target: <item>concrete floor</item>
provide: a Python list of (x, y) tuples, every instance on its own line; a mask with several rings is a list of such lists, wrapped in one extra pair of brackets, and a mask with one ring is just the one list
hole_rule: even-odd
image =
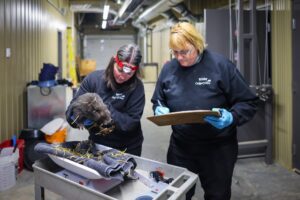
[[(300, 175), (298, 175), (293, 172), (289, 171), (276, 164), (266, 165), (263, 158), (249, 158), (247, 159), (238, 160), (234, 173), (232, 188), (232, 200), (300, 200)], [(146, 98), (146, 105), (142, 121), (142, 125), (144, 132), (145, 140), (143, 146), (143, 152), (141, 156), (162, 162), (165, 162), (167, 149), (170, 135), (170, 127), (158, 127), (146, 119), (146, 116), (152, 115), (150, 99), (154, 88), (154, 84), (147, 83), (145, 84)], [(19, 199), (26, 200), (34, 199), (34, 188), (33, 173), (24, 169), (18, 177), (16, 186), (6, 191), (0, 192), (0, 200), (15, 200)], [(63, 198), (47, 190), (46, 191), (46, 200), (63, 200)], [(203, 193), (198, 180), (196, 192), (194, 199), (197, 200), (203, 199)], [(72, 140), (74, 135), (78, 136), (78, 134), (70, 134), (69, 139)], [(80, 135), (81, 139), (85, 139), (87, 135), (85, 134)]]

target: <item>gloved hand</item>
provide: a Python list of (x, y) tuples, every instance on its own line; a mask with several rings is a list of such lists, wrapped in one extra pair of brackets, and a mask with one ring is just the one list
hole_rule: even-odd
[[(83, 126), (87, 128), (88, 127), (92, 126), (94, 123), (94, 121), (89, 119), (84, 118), (76, 118), (73, 114), (70, 118), (72, 118), (70, 119), (74, 121), (71, 123), (75, 123), (81, 128), (83, 128)], [(84, 119), (83, 123), (82, 121)]]
[(94, 121), (93, 121), (89, 119), (85, 119), (83, 123), (85, 127), (88, 126), (90, 126), (94, 124)]
[(209, 123), (213, 126), (219, 129), (223, 129), (223, 128), (227, 127), (232, 124), (233, 120), (233, 116), (232, 116), (231, 112), (227, 111), (226, 109), (218, 108), (213, 108), (212, 111), (219, 111), (219, 112), (221, 115), (221, 117), (209, 116), (204, 117), (204, 121), (208, 122)]
[(157, 106), (154, 113), (155, 113), (156, 116), (160, 115), (167, 114), (170, 112), (169, 108), (162, 106)]

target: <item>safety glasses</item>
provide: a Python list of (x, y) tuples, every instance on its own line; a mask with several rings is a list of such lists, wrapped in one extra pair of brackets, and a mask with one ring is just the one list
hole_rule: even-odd
[(170, 52), (172, 54), (175, 56), (176, 56), (180, 55), (185, 56), (191, 53), (192, 53), (193, 49), (185, 50), (181, 50), (179, 51), (171, 49)]
[(138, 67), (136, 66), (130, 65), (119, 60), (117, 55), (116, 57), (115, 55), (115, 61), (119, 67), (118, 70), (119, 72), (123, 72), (127, 74), (130, 74), (138, 69)]

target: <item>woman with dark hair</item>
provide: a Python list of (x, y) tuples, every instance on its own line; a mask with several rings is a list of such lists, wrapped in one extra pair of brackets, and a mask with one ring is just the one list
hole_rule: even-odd
[(73, 110), (72, 103), (80, 96), (87, 93), (95, 93), (99, 95), (108, 109), (115, 126), (114, 130), (109, 135), (97, 134), (100, 130), (89, 129), (90, 134), (89, 139), (96, 143), (111, 147), (132, 154), (141, 156), (143, 137), (140, 120), (142, 116), (145, 103), (145, 99), (144, 86), (138, 76), (140, 62), (142, 57), (138, 46), (130, 43), (119, 48), (116, 55), (112, 57), (106, 69), (93, 72), (86, 77), (81, 83), (80, 87), (67, 110), (66, 114), (67, 120), (72, 127), (78, 128), (78, 124), (71, 122), (74, 122)]

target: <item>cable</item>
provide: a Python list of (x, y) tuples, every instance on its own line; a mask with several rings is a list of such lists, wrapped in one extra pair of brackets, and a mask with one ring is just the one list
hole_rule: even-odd
[(263, 82), (264, 84), (268, 84), (270, 82), (267, 80), (269, 73), (269, 52), (268, 47), (269, 49), (268, 34), (269, 26), (268, 21), (269, 5), (270, 7), (269, 2), (269, 0), (265, 0), (266, 9), (265, 10), (265, 24), (266, 28), (265, 33), (265, 55), (264, 59), (265, 57), (264, 64), (264, 78)]
[(231, 0), (229, 0), (229, 27), (230, 25), (229, 30), (229, 57), (232, 62), (234, 62), (233, 57), (233, 43), (232, 28), (232, 9)]
[[(238, 62), (239, 56), (239, 51), (238, 53), (239, 44), (240, 40), (239, 42), (239, 36), (240, 34), (238, 30), (239, 24), (239, 0), (236, 0), (235, 6), (236, 4), (235, 15), (236, 19), (235, 24), (236, 22), (235, 26), (235, 30), (236, 42), (236, 59)], [(240, 69), (240, 66), (237, 67)]]

